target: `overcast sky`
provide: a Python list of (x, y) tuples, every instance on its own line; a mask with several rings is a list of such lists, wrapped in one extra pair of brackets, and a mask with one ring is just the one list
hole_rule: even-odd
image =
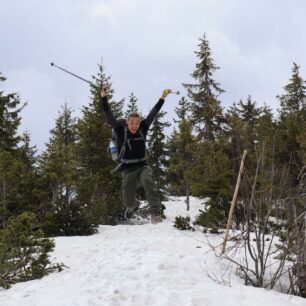
[[(138, 105), (144, 114), (154, 105), (164, 88), (179, 90), (185, 95), (181, 83), (192, 82), (190, 75), (194, 70), (197, 59), (194, 53), (198, 48), (199, 40), (206, 32), (215, 64), (221, 68), (215, 73), (214, 78), (226, 92), (220, 96), (224, 108), (241, 99), (246, 99), (249, 94), (260, 105), (265, 103), (275, 110), (278, 106), (276, 95), (283, 93), (283, 87), (289, 82), (293, 61), (300, 65), (301, 76), (306, 78), (306, 17), (306, 1), (301, 0), (90, 0), (0, 0), (0, 70), (8, 79), (0, 90), (19, 93), (23, 102), (29, 103), (22, 113), (23, 118), (21, 132), (28, 128), (33, 143), (40, 151), (44, 149), (55, 120), (62, 105), (66, 102), (74, 109), (77, 117), (80, 113), (80, 109), (89, 102), (89, 89), (87, 84), (50, 66), (52, 62), (86, 78), (96, 73), (102, 56), (106, 74), (111, 76), (116, 99), (127, 98), (133, 91), (138, 99)], [(168, 112), (167, 119), (173, 123), (174, 111), (179, 98), (173, 95), (167, 99), (164, 109)]]

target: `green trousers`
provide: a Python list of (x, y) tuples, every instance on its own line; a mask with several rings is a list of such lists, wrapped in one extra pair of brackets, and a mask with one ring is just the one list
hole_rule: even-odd
[(158, 195), (154, 188), (154, 185), (152, 175), (152, 169), (147, 165), (143, 165), (141, 166), (137, 166), (130, 168), (122, 170), (122, 195), (123, 205), (130, 210), (134, 210), (137, 205), (136, 196), (136, 189), (139, 184), (144, 188), (146, 199), (148, 201), (150, 209), (150, 213), (154, 215), (159, 215), (161, 212), (161, 203)]

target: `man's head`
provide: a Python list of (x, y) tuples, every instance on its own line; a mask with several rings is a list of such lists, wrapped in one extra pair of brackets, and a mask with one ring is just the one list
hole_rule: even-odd
[(138, 130), (140, 125), (141, 119), (139, 114), (135, 112), (131, 113), (130, 113), (127, 119), (127, 123), (128, 129), (132, 134), (135, 134)]

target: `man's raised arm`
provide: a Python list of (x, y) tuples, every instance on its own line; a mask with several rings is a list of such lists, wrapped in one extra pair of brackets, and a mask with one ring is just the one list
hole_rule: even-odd
[(108, 123), (110, 124), (113, 129), (116, 129), (119, 125), (118, 121), (117, 121), (109, 107), (107, 100), (108, 100), (107, 95), (107, 89), (106, 87), (102, 87), (100, 95), (101, 95), (100, 104), (100, 106), (105, 113), (107, 118)]
[(165, 99), (170, 92), (171, 94), (171, 90), (169, 89), (165, 89), (162, 94), (162, 95), (156, 104), (152, 109), (148, 115), (145, 120), (145, 122), (148, 128), (149, 128), (157, 114), (160, 110), (164, 103)]

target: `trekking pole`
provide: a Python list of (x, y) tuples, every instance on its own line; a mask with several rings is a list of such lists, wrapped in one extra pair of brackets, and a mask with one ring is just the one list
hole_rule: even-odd
[(179, 91), (173, 92), (171, 90), (170, 94), (174, 94), (179, 95), (181, 93)]
[(55, 65), (52, 61), (50, 65), (59, 69), (71, 75), (84, 81), (90, 84), (92, 84), (91, 82), (71, 72), (63, 68), (56, 65)]
[(241, 161), (239, 172), (238, 176), (234, 193), (232, 201), (228, 218), (226, 231), (224, 240), (222, 248), (222, 254), (226, 253), (225, 252), (226, 245), (229, 231), (230, 225), (231, 227), (232, 218), (234, 210), (235, 205), (237, 200), (238, 193), (240, 185), (242, 173), (243, 172), (245, 157), (246, 159), (247, 150), (244, 150), (243, 155)]
[(84, 78), (77, 75), (61, 67), (56, 65), (52, 62), (49, 64), (53, 67), (55, 67), (75, 77), (95, 87), (96, 88), (97, 88), (101, 89), (101, 85), (100, 87), (98, 87), (96, 85), (89, 81), (85, 79)]

